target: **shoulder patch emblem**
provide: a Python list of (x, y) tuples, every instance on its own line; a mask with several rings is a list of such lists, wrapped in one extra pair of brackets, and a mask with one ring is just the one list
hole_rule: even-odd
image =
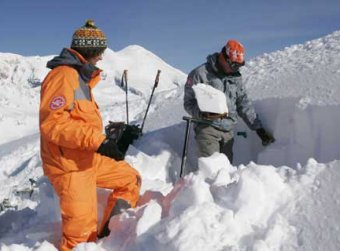
[(65, 100), (64, 96), (56, 96), (58, 97), (54, 97), (49, 106), (50, 106), (50, 109), (55, 110), (56, 110), (62, 107), (66, 104), (66, 100)]

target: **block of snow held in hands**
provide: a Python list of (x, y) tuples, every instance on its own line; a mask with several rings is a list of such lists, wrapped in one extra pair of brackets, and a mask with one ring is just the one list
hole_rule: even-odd
[(198, 84), (193, 86), (193, 90), (194, 90), (199, 109), (203, 112), (208, 112), (215, 113), (219, 114), (228, 113), (228, 109), (225, 95), (222, 91), (218, 90), (211, 86), (207, 84), (202, 83), (198, 83)]

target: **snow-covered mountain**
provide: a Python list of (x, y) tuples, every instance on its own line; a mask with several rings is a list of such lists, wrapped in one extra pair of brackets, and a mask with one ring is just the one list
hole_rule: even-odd
[[(240, 123), (236, 131), (235, 146), (235, 166), (230, 165), (223, 155), (217, 154), (207, 158), (196, 159), (193, 133), (191, 139), (185, 179), (178, 179), (185, 126), (181, 119), (185, 113), (182, 107), (183, 84), (186, 77), (183, 73), (169, 66), (155, 55), (138, 46), (131, 46), (119, 52), (107, 51), (100, 66), (104, 71), (104, 80), (94, 92), (100, 105), (104, 120), (125, 120), (125, 92), (118, 86), (123, 69), (128, 69), (131, 120), (140, 122), (158, 69), (162, 70), (160, 84), (146, 123), (147, 133), (130, 148), (126, 160), (142, 173), (143, 183), (139, 206), (113, 218), (110, 223), (111, 235), (97, 243), (81, 244), (74, 250), (265, 250), (328, 250), (335, 251), (340, 249), (340, 214), (338, 209), (340, 201), (339, 169), (340, 165), (340, 137), (337, 131), (340, 125), (340, 73), (340, 30), (330, 35), (253, 59), (242, 70), (246, 87), (265, 126), (275, 134), (276, 142), (266, 148), (262, 147), (256, 135)], [(0, 214), (0, 236), (1, 250), (55, 250), (60, 233), (60, 221), (57, 199), (47, 179), (42, 176), (37, 118), (39, 94), (39, 84), (29, 85), (35, 78), (41, 80), (47, 71), (44, 66), (49, 57), (25, 57), (2, 53), (0, 57), (0, 85), (7, 91), (0, 93), (1, 111), (0, 128), (2, 132), (0, 139), (0, 197), (4, 210)], [(107, 191), (98, 189), (99, 211), (103, 208)], [(199, 169), (193, 173), (188, 171)]]
[[(124, 70), (128, 70), (128, 77), (129, 99), (136, 104), (131, 107), (130, 120), (134, 120), (145, 108), (152, 90), (157, 71), (161, 69), (160, 79), (160, 83), (155, 91), (156, 95), (161, 92), (168, 91), (176, 91), (178, 87), (183, 85), (186, 77), (184, 73), (170, 66), (157, 56), (140, 46), (134, 45), (117, 52), (107, 49), (104, 55), (104, 59), (98, 65), (103, 71), (103, 81), (95, 89), (95, 95), (100, 106), (105, 111), (103, 115), (105, 120), (110, 119), (125, 120), (125, 113), (120, 111), (124, 107), (120, 104), (125, 101), (125, 94), (124, 89), (120, 87), (122, 74)], [(40, 85), (49, 70), (46, 66), (47, 61), (55, 56), (43, 56), (25, 57), (18, 55), (6, 53), (0, 53), (0, 86), (2, 90), (0, 94), (0, 130), (5, 132), (0, 139), (0, 144), (35, 133), (38, 125), (38, 120), (37, 118), (39, 106)], [(113, 106), (118, 103), (118, 108)], [(115, 114), (115, 118), (109, 115)]]

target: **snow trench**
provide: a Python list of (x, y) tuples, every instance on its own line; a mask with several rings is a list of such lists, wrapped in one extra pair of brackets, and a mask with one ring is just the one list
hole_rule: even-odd
[(282, 98), (278, 99), (270, 99), (255, 101), (254, 105), (262, 121), (265, 128), (272, 132), (276, 140), (275, 144), (263, 148), (255, 132), (250, 131), (242, 121), (236, 128), (236, 132), (246, 132), (247, 138), (240, 136), (236, 136), (235, 144), (234, 148), (235, 164), (245, 164), (251, 161), (261, 164), (269, 164), (277, 167), (285, 165), (286, 166), (295, 167), (298, 163), (305, 164), (309, 158), (313, 158), (322, 163), (326, 163), (335, 160), (340, 159), (340, 136), (339, 132), (340, 124), (340, 105), (324, 105), (308, 104), (308, 100), (295, 98)]

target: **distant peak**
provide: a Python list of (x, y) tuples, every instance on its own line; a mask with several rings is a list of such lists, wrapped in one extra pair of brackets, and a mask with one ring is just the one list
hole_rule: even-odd
[(136, 45), (130, 45), (124, 48), (123, 50), (142, 50), (147, 51), (145, 48), (139, 45), (135, 44)]
[(144, 55), (148, 55), (153, 57), (158, 58), (158, 59), (163, 61), (162, 59), (157, 56), (157, 55), (150, 51), (139, 45), (129, 45), (118, 52), (118, 53), (123, 55), (130, 54), (137, 55), (135, 54)]

